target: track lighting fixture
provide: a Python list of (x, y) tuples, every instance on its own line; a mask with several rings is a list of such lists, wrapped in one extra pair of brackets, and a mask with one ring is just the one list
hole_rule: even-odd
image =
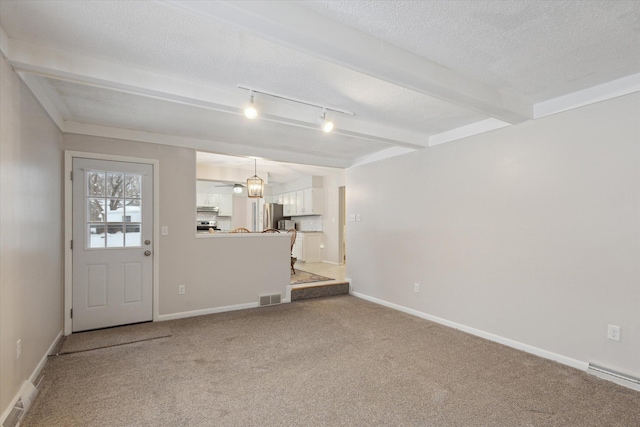
[(250, 93), (250, 103), (244, 111), (245, 116), (250, 119), (256, 118), (258, 114), (253, 101), (255, 93), (259, 93), (273, 97), (290, 101), (315, 107), (321, 108), (322, 110), (321, 121), (322, 119), (321, 128), (326, 133), (331, 132), (334, 128), (334, 122), (326, 117), (327, 111), (351, 115), (356, 115), (352, 112), (331, 107), (328, 107), (305, 101), (300, 100), (277, 94), (254, 89), (241, 85), (237, 85), (238, 89), (248, 90)]
[(332, 121), (326, 118), (326, 108), (323, 108), (321, 119), (322, 119), (321, 128), (325, 133), (328, 133), (332, 131), (334, 127), (334, 125)]
[(245, 107), (244, 112), (245, 117), (246, 117), (251, 120), (256, 118), (258, 114), (256, 107), (255, 109), (254, 100), (254, 91), (250, 89), (250, 100), (249, 104)]

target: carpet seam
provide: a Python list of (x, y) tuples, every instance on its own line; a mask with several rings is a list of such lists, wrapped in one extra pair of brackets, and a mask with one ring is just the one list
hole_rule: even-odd
[(60, 353), (54, 354), (49, 355), (48, 357), (54, 357), (67, 355), (92, 351), (109, 348), (123, 346), (135, 343), (154, 340), (164, 338), (171, 337), (174, 335), (170, 334), (167, 335), (149, 338), (132, 341), (125, 343), (114, 344), (105, 346), (82, 350), (72, 351), (68, 351)]

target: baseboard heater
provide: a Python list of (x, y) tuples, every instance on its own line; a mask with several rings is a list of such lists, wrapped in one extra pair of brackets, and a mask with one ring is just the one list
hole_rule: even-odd
[(589, 363), (588, 368), (589, 373), (598, 377), (612, 381), (624, 386), (640, 391), (640, 378), (638, 378), (619, 372), (597, 365)]
[(20, 422), (29, 409), (38, 394), (43, 377), (41, 375), (37, 380), (36, 386), (29, 381), (24, 382), (20, 392), (20, 396), (5, 420), (2, 425), (4, 427), (18, 427)]

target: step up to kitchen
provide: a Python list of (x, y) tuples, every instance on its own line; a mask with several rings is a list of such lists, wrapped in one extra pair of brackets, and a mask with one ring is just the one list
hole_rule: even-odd
[(339, 295), (349, 293), (349, 282), (336, 282), (338, 283), (323, 284), (308, 286), (304, 286), (294, 287), (291, 292), (291, 302), (295, 301)]

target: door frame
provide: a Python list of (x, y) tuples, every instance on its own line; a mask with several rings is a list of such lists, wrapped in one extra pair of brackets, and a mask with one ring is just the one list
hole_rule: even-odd
[(152, 260), (153, 264), (152, 271), (152, 310), (154, 322), (159, 320), (159, 258), (160, 250), (159, 239), (160, 235), (159, 228), (159, 160), (106, 154), (65, 150), (64, 169), (64, 276), (64, 336), (72, 334), (72, 321), (71, 314), (73, 295), (73, 285), (72, 281), (73, 273), (73, 252), (71, 248), (72, 233), (73, 229), (72, 200), (73, 189), (72, 185), (71, 174), (73, 167), (73, 157), (100, 160), (139, 163), (153, 165), (153, 248)]
[(346, 264), (346, 238), (345, 234), (346, 224), (346, 186), (338, 186), (338, 209), (339, 211), (338, 216), (339, 220), (338, 229), (338, 247), (338, 264)]

